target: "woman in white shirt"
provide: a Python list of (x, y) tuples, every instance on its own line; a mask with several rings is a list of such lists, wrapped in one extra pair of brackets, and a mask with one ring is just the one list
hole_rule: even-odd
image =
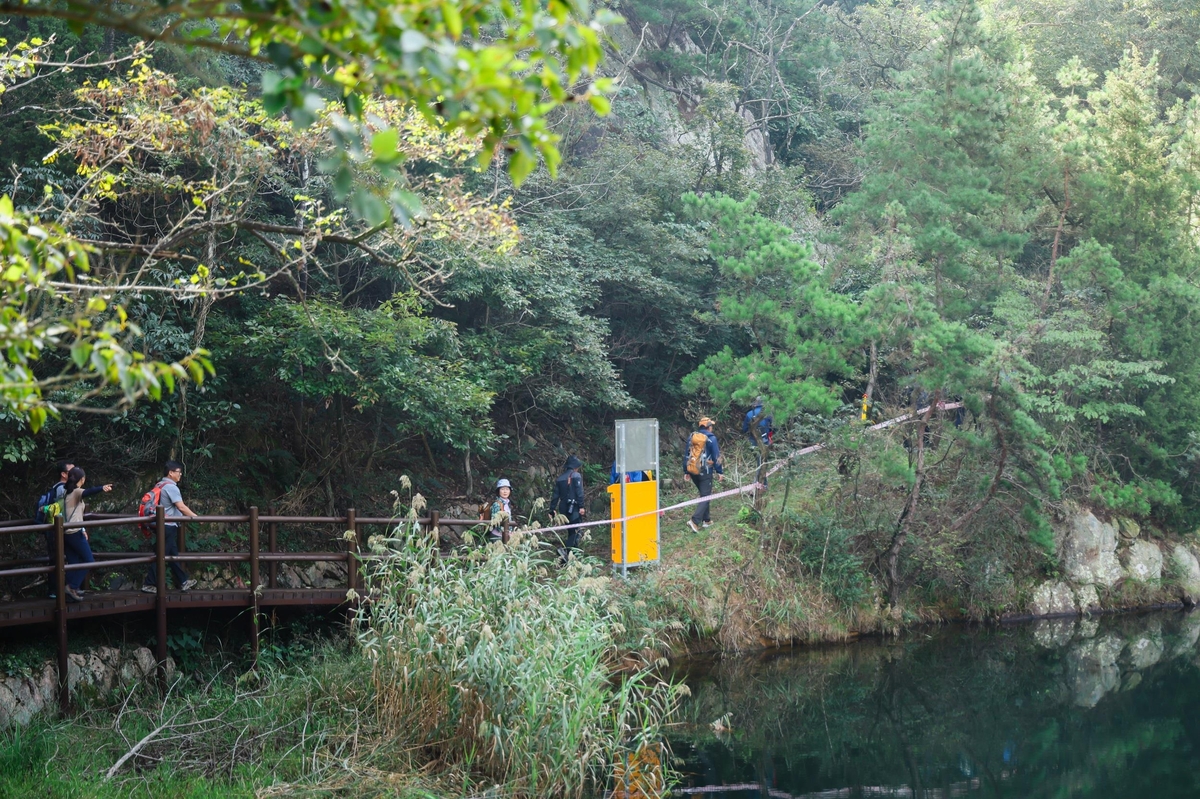
[[(112, 484), (85, 489), (86, 475), (83, 469), (77, 466), (69, 471), (65, 488), (64, 503), (64, 521), (67, 526), (64, 537), (64, 551), (67, 564), (91, 563), (95, 561), (90, 545), (86, 529), (81, 526), (86, 508), (85, 498), (101, 492), (108, 492), (112, 490)], [(82, 597), (81, 587), (89, 570), (82, 569), (68, 572), (66, 576), (66, 600), (72, 602), (79, 602)]]

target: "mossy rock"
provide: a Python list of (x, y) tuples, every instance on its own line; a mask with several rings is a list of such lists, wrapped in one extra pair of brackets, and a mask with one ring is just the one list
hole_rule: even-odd
[(1117, 522), (1120, 535), (1123, 539), (1130, 540), (1138, 538), (1141, 532), (1139, 524), (1135, 521), (1126, 517), (1119, 517)]

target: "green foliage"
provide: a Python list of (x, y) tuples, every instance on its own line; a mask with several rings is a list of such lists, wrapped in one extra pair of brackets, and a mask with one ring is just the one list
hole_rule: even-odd
[(408, 434), (423, 432), (441, 442), (485, 448), (493, 442), (487, 413), (492, 402), (475, 365), (461, 356), (452, 326), (424, 316), (415, 294), (399, 294), (374, 309), (347, 308), (317, 299), (302, 305), (282, 300), (271, 302), (242, 328), (241, 335), (229, 344), (242, 356), (255, 359), (254, 370), (271, 375), (298, 397), (320, 402), (333, 396), (345, 401), (359, 414), (376, 407), (395, 420), (397, 432)]
[(380, 720), (399, 747), (430, 750), (443, 765), (457, 765), (521, 795), (579, 795), (590, 786), (604, 785), (612, 765), (656, 740), (675, 699), (675, 689), (652, 676), (651, 665), (613, 678), (620, 653), (614, 644), (624, 635), (607, 578), (594, 575), (595, 565), (585, 564), (558, 571), (536, 539), (518, 534), (511, 545), (494, 544), (458, 560), (441, 558), (417, 524), (405, 522), (389, 538), (372, 538), (367, 584), (373, 600), (360, 619), (359, 643), (373, 663)]
[[(89, 272), (89, 248), (59, 226), (15, 209), (10, 196), (0, 196), (0, 349), (4, 354), (0, 376), (0, 408), (39, 431), (50, 415), (77, 408), (92, 397), (113, 398), (117, 403), (128, 406), (144, 396), (155, 400), (174, 390), (176, 380), (200, 381), (213, 370), (206, 351), (198, 350), (173, 363), (150, 360), (130, 345), (141, 333), (120, 304), (110, 307), (111, 295), (99, 291), (84, 297), (72, 290)], [(63, 357), (67, 365), (59, 374), (37, 374), (35, 365), (53, 352)], [(48, 391), (65, 389), (81, 382), (87, 387), (73, 399), (57, 403), (45, 395)]]
[(785, 536), (796, 548), (797, 559), (815, 579), (821, 590), (842, 608), (851, 609), (865, 601), (869, 596), (870, 587), (866, 575), (862, 558), (855, 550), (855, 534), (841, 525), (837, 519), (819, 516), (802, 517), (789, 514), (782, 521)]
[[(56, 18), (77, 25), (89, 24), (127, 33), (149, 42), (156, 41), (253, 59), (271, 67), (262, 77), (263, 104), (272, 116), (286, 109), (298, 128), (313, 125), (326, 100), (313, 81), (336, 93), (347, 120), (331, 137), (348, 159), (336, 167), (348, 171), (353, 160), (369, 160), (386, 172), (400, 156), (395, 133), (376, 133), (374, 152), (365, 152), (350, 120), (364, 121), (365, 99), (378, 94), (414, 104), (427, 119), (482, 138), (484, 166), (499, 147), (510, 148), (509, 171), (517, 181), (530, 174), (540, 153), (552, 171), (558, 163), (557, 138), (547, 127), (545, 116), (562, 103), (584, 101), (603, 114), (607, 81), (594, 79), (602, 54), (600, 29), (617, 19), (607, 10), (593, 14), (584, 2), (462, 4), (448, 0), (431, 9), (419, 3), (333, 1), (319, 6), (250, 6), (228, 2), (182, 2), (166, 8), (154, 0), (129, 4), (55, 3), (35, 1), (0, 2), (0, 15)], [(393, 211), (404, 221), (412, 211), (402, 196), (392, 193)], [(587, 78), (591, 84), (580, 92), (574, 85)]]
[(829, 414), (841, 404), (833, 379), (852, 373), (838, 332), (855, 324), (856, 308), (845, 297), (828, 290), (824, 276), (812, 257), (812, 247), (793, 241), (790, 230), (754, 212), (756, 197), (740, 202), (722, 195), (702, 197), (686, 194), (685, 201), (694, 215), (712, 224), (711, 251), (729, 288), (717, 298), (721, 315), (729, 324), (743, 329), (750, 344), (748, 354), (739, 355), (729, 346), (712, 356), (683, 381), (686, 390), (707, 393), (717, 404), (748, 404), (756, 395), (765, 395), (777, 415), (787, 418), (806, 410)]

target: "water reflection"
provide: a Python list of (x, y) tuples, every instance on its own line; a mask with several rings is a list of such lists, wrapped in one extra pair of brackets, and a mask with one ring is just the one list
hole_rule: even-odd
[(1163, 613), (1145, 616), (1055, 620), (996, 630), (949, 629), (933, 634), (913, 634), (894, 642), (869, 642), (834, 648), (691, 664), (686, 675), (693, 692), (671, 741), (684, 793), (812, 799), (830, 797), (945, 797), (975, 795), (1003, 797), (1195, 797), (1200, 789), (1200, 614)]

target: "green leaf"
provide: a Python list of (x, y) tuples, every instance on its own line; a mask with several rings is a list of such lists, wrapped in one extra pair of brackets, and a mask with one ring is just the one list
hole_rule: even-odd
[(399, 131), (393, 128), (389, 128), (374, 134), (371, 139), (371, 148), (377, 162), (386, 163), (392, 163), (398, 159)]

